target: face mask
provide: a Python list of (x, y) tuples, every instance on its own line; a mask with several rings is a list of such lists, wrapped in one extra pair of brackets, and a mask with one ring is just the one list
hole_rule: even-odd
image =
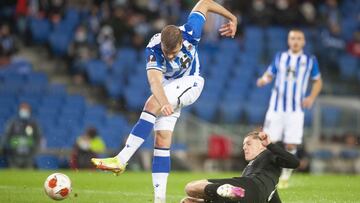
[(86, 33), (84, 32), (77, 32), (75, 38), (76, 41), (79, 42), (84, 42), (86, 39)]
[(26, 119), (30, 118), (30, 111), (26, 110), (20, 110), (19, 113), (19, 117), (22, 119)]

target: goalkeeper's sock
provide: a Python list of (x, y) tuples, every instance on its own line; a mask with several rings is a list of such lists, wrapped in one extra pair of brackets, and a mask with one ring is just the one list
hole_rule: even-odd
[(150, 134), (153, 128), (156, 118), (156, 116), (148, 112), (143, 112), (141, 113), (140, 118), (136, 124), (134, 126), (130, 134), (127, 139), (125, 146), (119, 153), (116, 157), (117, 157), (121, 164), (126, 164), (129, 160)]
[(154, 154), (152, 166), (152, 178), (154, 190), (154, 203), (165, 203), (166, 201), (166, 194), (167, 180), (170, 170), (170, 164), (171, 166), (170, 157), (170, 150), (165, 148), (155, 148), (154, 150)]
[[(293, 169), (284, 168), (283, 167), (282, 172), (279, 179), (282, 181), (288, 181), (290, 179)], [(295, 155), (297, 151), (298, 150), (294, 149), (289, 151), (290, 153)]]

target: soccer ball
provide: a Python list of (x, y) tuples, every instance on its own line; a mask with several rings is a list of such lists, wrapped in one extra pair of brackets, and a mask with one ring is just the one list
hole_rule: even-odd
[(44, 184), (45, 193), (51, 198), (55, 200), (62, 200), (68, 197), (71, 192), (71, 181), (67, 175), (60, 173), (54, 173), (50, 175), (49, 175), (46, 180)]

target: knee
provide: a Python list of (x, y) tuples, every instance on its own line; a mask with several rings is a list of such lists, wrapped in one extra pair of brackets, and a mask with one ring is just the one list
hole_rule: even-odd
[(155, 146), (161, 148), (169, 148), (171, 144), (171, 132), (163, 131), (157, 131), (155, 134), (156, 138), (155, 136)]
[(185, 192), (188, 196), (193, 197), (196, 192), (195, 182), (189, 182), (191, 183), (187, 183), (185, 187)]
[(151, 113), (155, 115), (158, 115), (161, 107), (160, 106), (154, 97), (155, 96), (150, 96), (148, 100), (146, 102), (144, 106), (144, 107), (143, 111), (144, 110)]

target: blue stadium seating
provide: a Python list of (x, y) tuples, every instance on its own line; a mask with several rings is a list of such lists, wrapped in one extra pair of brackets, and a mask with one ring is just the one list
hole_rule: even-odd
[(52, 53), (56, 56), (64, 56), (67, 54), (69, 45), (70, 45), (71, 40), (70, 36), (66, 35), (63, 31), (57, 31), (59, 32), (54, 32), (50, 34), (49, 39), (49, 43)]
[(267, 106), (262, 105), (254, 104), (250, 102), (249, 101), (246, 105), (245, 111), (246, 113), (248, 123), (254, 125), (262, 125), (264, 121), (267, 108)]
[(321, 110), (322, 116), (322, 120), (323, 126), (330, 127), (340, 126), (339, 125), (339, 120), (341, 116), (341, 112), (340, 108), (334, 107), (323, 107)]
[(329, 160), (333, 158), (335, 155), (329, 150), (323, 149), (321, 149), (316, 151), (312, 153), (311, 152), (311, 157), (317, 159), (325, 160)]
[(38, 155), (35, 159), (36, 166), (38, 169), (45, 170), (55, 170), (59, 168), (59, 160), (56, 156), (52, 155)]
[(242, 118), (243, 110), (244, 107), (240, 100), (229, 100), (220, 103), (219, 108), (220, 114), (222, 118), (222, 121), (226, 123), (236, 123)]
[(343, 54), (345, 55), (340, 56), (339, 62), (340, 68), (340, 72), (341, 76), (345, 79), (354, 79), (356, 76), (357, 71), (360, 64), (359, 60), (356, 58), (348, 54)]
[(93, 85), (100, 85), (104, 84), (105, 81), (107, 76), (107, 70), (108, 68), (104, 61), (98, 60), (92, 60), (90, 61), (89, 61), (86, 67), (86, 71), (89, 79), (89, 82)]
[(50, 22), (46, 19), (41, 19), (31, 18), (30, 21), (30, 30), (32, 37), (32, 41), (39, 44), (45, 44), (48, 40), (49, 34), (50, 36), (51, 27)]

